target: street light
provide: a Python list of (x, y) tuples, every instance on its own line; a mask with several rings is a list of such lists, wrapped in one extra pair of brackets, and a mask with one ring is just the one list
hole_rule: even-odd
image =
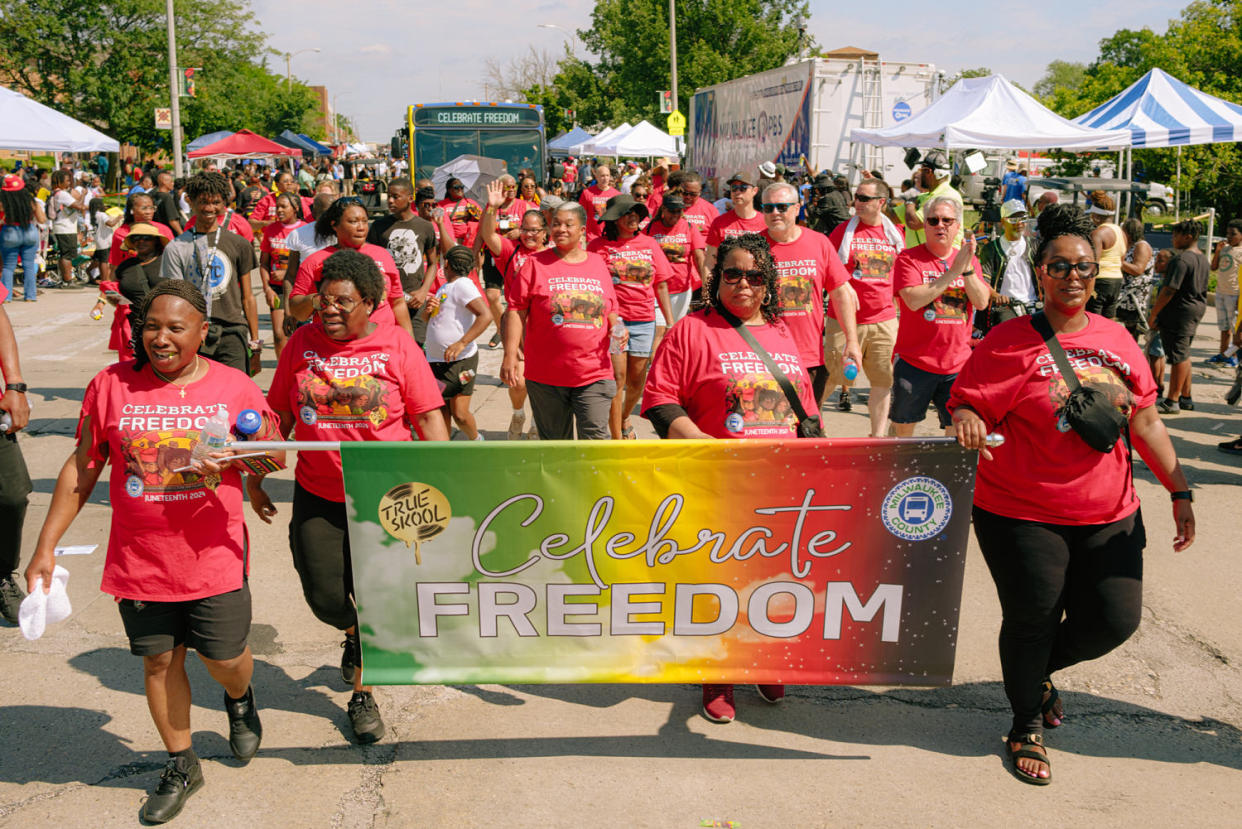
[(293, 52), (285, 52), (281, 53), (284, 57), (286, 64), (287, 87), (291, 90), (291, 70), (290, 66), (291, 58), (296, 55), (308, 52), (318, 53), (322, 50), (318, 47), (303, 49)]
[(539, 23), (536, 27), (557, 30), (570, 41), (571, 53), (576, 59), (576, 54), (577, 38), (575, 33), (557, 24), (549, 23)]

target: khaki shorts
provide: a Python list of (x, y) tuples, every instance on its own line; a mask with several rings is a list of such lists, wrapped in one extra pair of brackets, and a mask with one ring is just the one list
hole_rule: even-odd
[[(863, 358), (862, 368), (872, 388), (891, 388), (893, 379), (892, 360), (898, 328), (898, 320), (894, 318), (885, 321), (859, 325), (857, 333)], [(825, 318), (825, 364), (829, 371), (828, 388), (833, 389), (845, 384), (841, 363), (846, 340), (838, 321), (830, 316)]]

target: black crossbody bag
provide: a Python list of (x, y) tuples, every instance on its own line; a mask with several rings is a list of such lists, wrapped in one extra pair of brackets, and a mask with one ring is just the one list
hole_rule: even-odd
[(798, 438), (820, 438), (825, 437), (819, 415), (812, 417), (806, 412), (792, 383), (772, 358), (736, 316), (722, 309), (722, 315), (762, 360), (769, 372), (779, 385), (798, 420), (797, 431)]
[(1045, 315), (1041, 312), (1031, 316), (1031, 323), (1044, 340), (1058, 367), (1069, 389), (1069, 395), (1058, 413), (1088, 446), (1102, 453), (1110, 453), (1124, 433), (1129, 446), (1129, 421), (1109, 400), (1105, 393), (1096, 388), (1081, 385)]

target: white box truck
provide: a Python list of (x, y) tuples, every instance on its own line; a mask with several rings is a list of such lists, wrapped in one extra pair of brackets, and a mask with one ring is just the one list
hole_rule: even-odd
[(854, 185), (859, 179), (859, 169), (882, 170), (886, 181), (894, 187), (910, 175), (902, 149), (852, 144), (848, 138), (851, 128), (879, 128), (896, 124), (929, 105), (939, 94), (941, 76), (932, 64), (883, 61), (871, 53), (854, 58), (811, 58), (695, 91), (690, 108), (687, 164), (713, 183), (718, 195), (726, 177), (742, 169), (754, 173), (759, 164), (769, 161), (800, 169), (800, 158), (805, 155), (815, 170), (825, 170), (846, 175)]

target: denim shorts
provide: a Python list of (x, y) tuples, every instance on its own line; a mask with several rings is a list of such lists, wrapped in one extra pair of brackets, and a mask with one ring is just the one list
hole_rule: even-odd
[(651, 356), (653, 347), (655, 330), (656, 325), (655, 321), (638, 322), (624, 321), (629, 334), (629, 339), (626, 351), (630, 356), (642, 358)]
[(922, 370), (898, 358), (893, 367), (893, 391), (890, 415), (891, 422), (905, 424), (922, 422), (925, 418), (929, 404), (935, 404), (941, 428), (947, 428), (952, 422), (947, 405), (951, 387), (958, 374), (941, 375)]

